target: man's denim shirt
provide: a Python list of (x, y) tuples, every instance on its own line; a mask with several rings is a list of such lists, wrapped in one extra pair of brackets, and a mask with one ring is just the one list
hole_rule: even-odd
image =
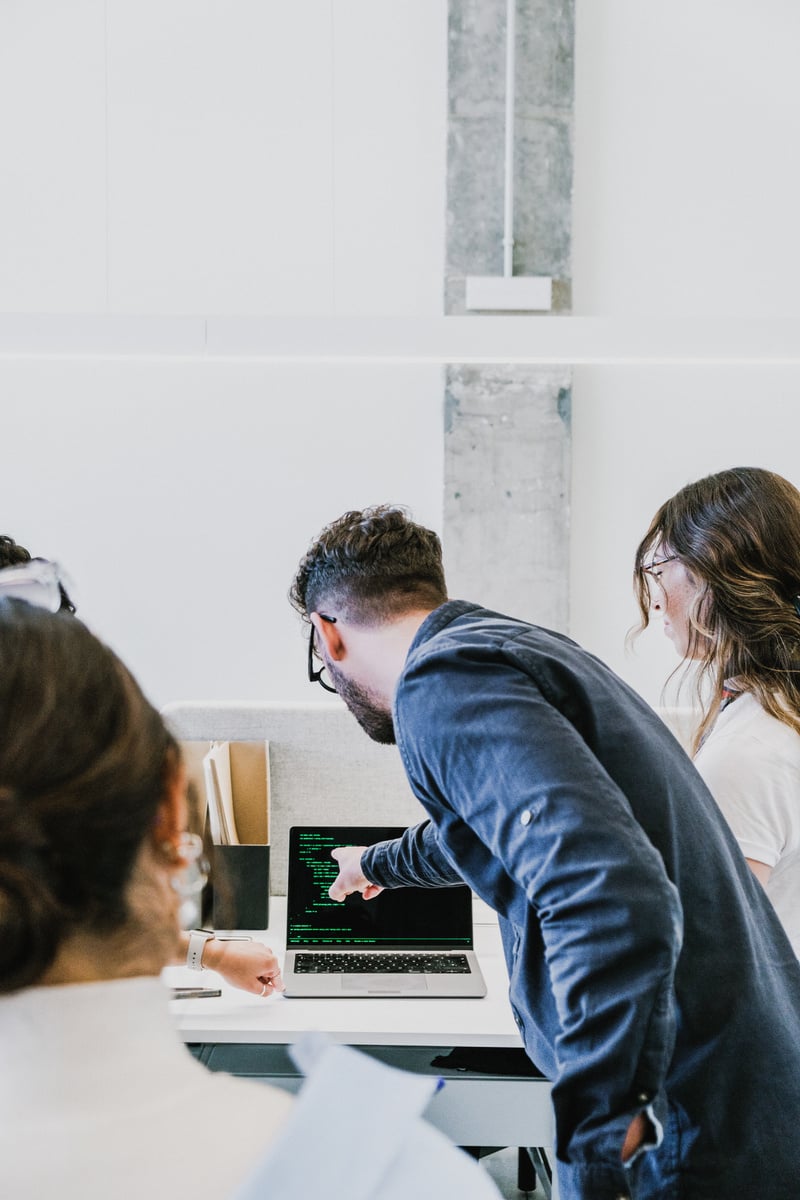
[[(441, 885), (463, 880), (499, 914), (510, 980), (510, 999), (529, 1057), (552, 1079), (562, 1200), (673, 1197), (689, 1200), (724, 1200), (754, 1188), (760, 1200), (796, 1200), (800, 1195), (800, 968), (776, 916), (691, 761), (652, 709), (598, 660), (561, 635), (453, 600), (427, 617), (413, 643), (395, 696), (395, 733), (411, 786), (432, 818), (398, 840), (370, 848), (361, 859), (365, 875), (380, 885)], [(623, 1168), (620, 1153), (626, 1130), (637, 1112), (647, 1113), (650, 1131), (644, 1151)]]

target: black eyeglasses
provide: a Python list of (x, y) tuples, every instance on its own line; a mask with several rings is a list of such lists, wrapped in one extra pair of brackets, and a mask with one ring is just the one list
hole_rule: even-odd
[(642, 564), (641, 569), (643, 573), (653, 578), (659, 578), (660, 572), (656, 573), (656, 569), (669, 562), (677, 560), (678, 555), (670, 555), (660, 559), (656, 559), (646, 564)]
[[(312, 623), (310, 630), (308, 654), (308, 679), (310, 683), (319, 683), (322, 688), (327, 691), (336, 694), (336, 688), (332, 686), (322, 677), (325, 670), (324, 664), (316, 670), (314, 666), (315, 648), (315, 629)], [(322, 620), (326, 621), (332, 624), (336, 622), (336, 618), (328, 616), (323, 614), (319, 614)]]

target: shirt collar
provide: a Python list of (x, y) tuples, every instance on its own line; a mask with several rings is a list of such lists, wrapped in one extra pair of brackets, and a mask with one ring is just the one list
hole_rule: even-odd
[(438, 633), (453, 621), (459, 617), (478, 610), (480, 606), (473, 603), (461, 600), (449, 600), (431, 612), (422, 623), (417, 631), (409, 649), (409, 655), (419, 647)]

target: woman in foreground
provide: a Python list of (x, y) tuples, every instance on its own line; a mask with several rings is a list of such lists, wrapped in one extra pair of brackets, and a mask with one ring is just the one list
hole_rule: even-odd
[[(3, 598), (0, 580), (0, 1194), (19, 1200), (98, 1200), (192, 1196), (193, 1200), (273, 1194), (269, 1188), (240, 1192), (255, 1169), (262, 1179), (274, 1148), (286, 1143), (304, 1106), (279, 1089), (206, 1071), (181, 1044), (168, 1009), (168, 991), (158, 976), (179, 947), (181, 887), (195, 851), (187, 827), (184, 772), (177, 744), (124, 665), (73, 616), (47, 611), (23, 600)], [(388, 1183), (373, 1190), (373, 1196), (425, 1195), (425, 1174), (451, 1177), (461, 1196), (489, 1200), (497, 1194), (484, 1172), (424, 1123), (413, 1118), (406, 1129), (390, 1129), (392, 1154), (400, 1156)], [(341, 1152), (355, 1155), (360, 1131), (357, 1106), (340, 1113), (333, 1104), (330, 1121), (342, 1127)], [(318, 1117), (300, 1127), (299, 1139), (313, 1164), (315, 1136), (322, 1131)]]

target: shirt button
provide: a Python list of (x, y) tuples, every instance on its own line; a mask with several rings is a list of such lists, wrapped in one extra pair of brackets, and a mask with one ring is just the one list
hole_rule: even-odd
[(638, 1103), (645, 1104), (649, 1103), (651, 1096), (646, 1092), (640, 1092), (637, 1097)]
[(521, 813), (520, 818), (520, 822), (523, 826), (527, 826), (530, 822), (532, 818), (532, 814), (530, 810), (526, 809)]

